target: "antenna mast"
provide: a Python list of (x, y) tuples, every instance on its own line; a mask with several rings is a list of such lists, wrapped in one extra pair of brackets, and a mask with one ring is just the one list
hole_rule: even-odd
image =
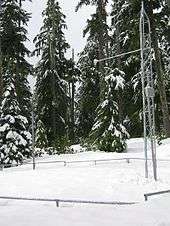
[(156, 150), (155, 129), (155, 112), (154, 95), (155, 97), (154, 84), (152, 66), (152, 57), (151, 38), (151, 34), (150, 21), (145, 11), (144, 7), (144, 3), (142, 1), (142, 5), (140, 19), (140, 38), (141, 60), (141, 80), (142, 84), (143, 106), (143, 113), (144, 135), (144, 141), (145, 163), (145, 177), (148, 178), (148, 152), (151, 151), (152, 158), (153, 172), (154, 179), (157, 180), (157, 171)]

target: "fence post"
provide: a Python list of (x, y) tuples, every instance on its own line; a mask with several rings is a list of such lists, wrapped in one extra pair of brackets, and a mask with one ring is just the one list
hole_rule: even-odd
[[(33, 165), (33, 169), (34, 171), (36, 166), (35, 161), (35, 129), (34, 131), (35, 128), (34, 119), (35, 121), (34, 116), (34, 110), (33, 108), (31, 113), (32, 115), (32, 155)], [(32, 101), (32, 108), (33, 106), (33, 99)]]
[(59, 207), (59, 200), (56, 200), (56, 207)]
[(126, 162), (129, 164), (130, 163), (130, 159), (126, 158)]
[(0, 166), (0, 170), (3, 171), (4, 165), (2, 163)]
[(148, 201), (148, 197), (145, 193), (144, 195), (145, 201)]

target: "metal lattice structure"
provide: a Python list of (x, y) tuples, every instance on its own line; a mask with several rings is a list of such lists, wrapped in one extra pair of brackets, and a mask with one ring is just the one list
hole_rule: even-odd
[(148, 178), (148, 153), (151, 152), (152, 157), (153, 173), (154, 179), (157, 180), (157, 173), (156, 152), (155, 127), (155, 109), (154, 98), (155, 94), (154, 89), (154, 84), (152, 66), (152, 58), (151, 37), (151, 33), (150, 22), (144, 8), (144, 3), (142, 3), (141, 13), (140, 18), (140, 37), (141, 59), (141, 78), (142, 84), (143, 106), (143, 113), (144, 135), (144, 140), (145, 162), (145, 177)]

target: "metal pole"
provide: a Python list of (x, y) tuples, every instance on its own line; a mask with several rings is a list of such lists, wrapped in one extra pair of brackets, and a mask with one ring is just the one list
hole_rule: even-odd
[(146, 117), (145, 110), (146, 112), (145, 105), (145, 85), (144, 76), (145, 72), (144, 67), (144, 36), (143, 32), (144, 28), (144, 5), (142, 1), (142, 6), (140, 18), (140, 39), (141, 55), (141, 77), (142, 87), (143, 111), (143, 123), (144, 139), (144, 146), (145, 162), (145, 178), (148, 178), (148, 162), (147, 143), (147, 139), (146, 122)]
[(128, 55), (134, 53), (142, 51), (140, 50), (142, 49), (138, 49), (136, 50), (135, 50), (127, 52), (120, 54), (110, 57), (97, 60), (96, 58), (94, 61), (94, 63), (96, 63), (109, 60), (111, 59), (118, 58), (122, 56)]
[[(151, 99), (151, 111), (152, 117), (150, 117), (150, 120), (153, 120), (150, 122), (151, 126), (151, 143), (152, 157), (153, 167), (153, 171), (154, 179), (157, 180), (157, 167), (156, 150), (156, 142), (155, 133), (156, 135), (155, 126), (155, 113), (154, 104), (154, 100), (155, 93), (150, 97)], [(150, 22), (148, 17), (147, 16), (149, 31), (149, 41), (150, 57), (150, 83), (152, 88), (154, 87), (152, 65), (152, 55), (151, 48), (152, 50), (151, 41), (151, 27)]]

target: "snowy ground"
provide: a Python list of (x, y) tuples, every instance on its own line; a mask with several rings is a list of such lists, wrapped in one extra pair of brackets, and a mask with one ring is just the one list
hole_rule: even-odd
[[(34, 172), (31, 165), (23, 166), (4, 170), (0, 172), (0, 196), (10, 196), (25, 197), (46, 198), (75, 199), (101, 201), (110, 201), (137, 202), (139, 203), (132, 206), (119, 206), (72, 204), (61, 204), (60, 208), (55, 208), (55, 203), (51, 203), (7, 200), (0, 200), (0, 226), (7, 226), (11, 225), (18, 226), (37, 226), (37, 224), (44, 226), (51, 226), (55, 225), (64, 226), (102, 226), (107, 225), (126, 226), (139, 226), (170, 226), (170, 195), (162, 195), (154, 197), (150, 197), (148, 202), (144, 202), (144, 193), (170, 189), (170, 162), (160, 161), (159, 160), (170, 160), (170, 140), (165, 140), (162, 145), (158, 147), (157, 155), (158, 159), (158, 181), (156, 183), (152, 178), (152, 166), (150, 162), (149, 179), (144, 179), (144, 161), (140, 160), (131, 160), (129, 165), (125, 160), (121, 161), (101, 162), (96, 165), (92, 162), (80, 163), (69, 163), (64, 168), (63, 163), (44, 164), (38, 165)], [(127, 153), (120, 154), (112, 153), (90, 152), (85, 152), (69, 155), (64, 155), (49, 157), (47, 156), (39, 160), (44, 161), (65, 160), (63, 161), (121, 158), (125, 157), (140, 158), (144, 158), (143, 149), (143, 139), (132, 139), (128, 141), (128, 148)]]

